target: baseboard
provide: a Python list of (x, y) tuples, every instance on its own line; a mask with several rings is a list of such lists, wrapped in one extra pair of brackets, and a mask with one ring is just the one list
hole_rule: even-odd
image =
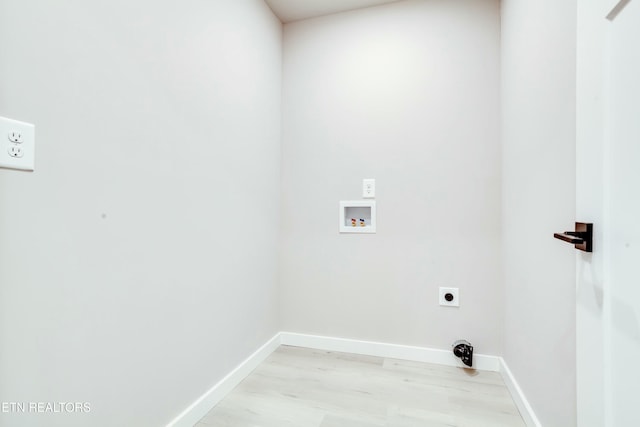
[(186, 409), (167, 425), (167, 427), (192, 427), (210, 411), (219, 402), (272, 353), (280, 346), (280, 333), (278, 333), (221, 380)]
[[(459, 358), (455, 357), (451, 351), (438, 349), (365, 341), (349, 339), (328, 337), (286, 332), (281, 332), (281, 344), (304, 347), (328, 351), (334, 351), (366, 355), (438, 364), (450, 366), (465, 367)], [(474, 368), (480, 370), (499, 372), (500, 366), (499, 357), (474, 353)]]
[[(347, 339), (286, 332), (280, 332), (261, 347), (169, 423), (166, 427), (192, 427), (202, 418), (261, 363), (281, 345), (286, 345), (304, 347), (328, 351), (333, 351), (438, 364), (450, 366), (464, 367), (461, 361), (447, 350)], [(540, 423), (510, 370), (502, 357), (479, 354), (474, 354), (474, 368), (479, 370), (499, 372), (512, 396), (525, 422), (528, 427), (541, 427)]]
[(507, 387), (510, 392), (515, 403), (523, 419), (528, 427), (541, 427), (541, 425), (533, 410), (510, 370), (504, 359), (501, 357), (499, 358), (500, 364), (500, 368), (499, 370)]

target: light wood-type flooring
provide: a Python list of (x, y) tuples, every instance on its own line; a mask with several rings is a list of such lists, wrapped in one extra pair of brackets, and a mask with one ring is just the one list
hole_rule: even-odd
[(438, 365), (285, 346), (281, 346), (199, 422), (196, 427), (431, 427), (451, 426), (488, 427), (512, 426), (525, 427), (524, 423), (500, 375), (494, 372), (476, 371)]

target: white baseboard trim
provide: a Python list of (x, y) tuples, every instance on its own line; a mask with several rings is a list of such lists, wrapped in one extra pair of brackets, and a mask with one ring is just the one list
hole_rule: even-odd
[[(333, 351), (397, 359), (438, 364), (450, 366), (465, 367), (459, 359), (453, 355), (451, 351), (421, 347), (311, 335), (298, 333), (280, 332), (272, 338), (199, 398), (169, 423), (166, 427), (192, 427), (206, 415), (218, 403), (272, 353), (281, 345), (297, 346), (327, 351)], [(525, 422), (528, 427), (541, 427), (540, 423), (510, 370), (502, 357), (479, 354), (474, 354), (474, 368), (479, 370), (499, 372), (502, 376)]]
[[(304, 347), (328, 351), (334, 351), (398, 359), (460, 367), (465, 367), (461, 360), (453, 355), (452, 351), (420, 347), (338, 338), (311, 335), (286, 332), (281, 332), (281, 344), (295, 346)], [(474, 353), (474, 368), (480, 370), (499, 372), (500, 366), (499, 357)]]
[(502, 357), (499, 358), (500, 364), (500, 368), (499, 370), (508, 389), (523, 419), (528, 427), (541, 427), (541, 423), (536, 416), (532, 408), (505, 361)]
[(181, 413), (172, 421), (166, 427), (192, 427), (206, 415), (218, 403), (272, 353), (280, 346), (280, 332), (271, 339), (228, 374)]

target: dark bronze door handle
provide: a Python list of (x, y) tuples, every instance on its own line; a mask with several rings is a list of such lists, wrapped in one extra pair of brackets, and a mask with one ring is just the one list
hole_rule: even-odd
[(563, 233), (554, 233), (554, 237), (558, 239), (569, 243), (574, 244), (575, 248), (587, 252), (593, 252), (593, 223), (587, 223), (575, 222), (575, 231), (567, 231)]

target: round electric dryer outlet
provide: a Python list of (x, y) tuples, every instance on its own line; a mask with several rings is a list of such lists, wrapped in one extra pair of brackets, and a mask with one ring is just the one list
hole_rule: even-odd
[(459, 307), (459, 288), (453, 288), (439, 287), (439, 304), (442, 306)]

